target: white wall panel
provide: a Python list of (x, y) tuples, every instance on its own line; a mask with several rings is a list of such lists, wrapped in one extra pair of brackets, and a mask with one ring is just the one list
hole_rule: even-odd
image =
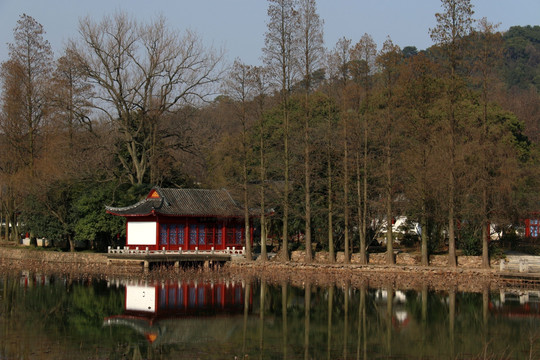
[(127, 229), (127, 245), (131, 246), (144, 245), (156, 245), (156, 235), (157, 227), (156, 222), (128, 222)]

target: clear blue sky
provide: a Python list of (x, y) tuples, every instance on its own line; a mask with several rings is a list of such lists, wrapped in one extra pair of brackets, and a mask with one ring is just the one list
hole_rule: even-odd
[[(205, 44), (225, 48), (229, 59), (240, 58), (247, 64), (259, 64), (267, 20), (267, 0), (85, 0), (0, 0), (0, 62), (8, 58), (7, 43), (13, 40), (13, 30), (20, 15), (25, 13), (33, 17), (45, 27), (47, 37), (56, 55), (61, 51), (67, 39), (77, 37), (78, 18), (88, 15), (98, 21), (105, 15), (122, 9), (142, 21), (162, 13), (172, 26), (182, 30), (189, 28), (196, 31), (204, 40)], [(388, 35), (400, 47), (411, 45), (423, 50), (432, 45), (429, 35), (429, 29), (435, 26), (435, 13), (441, 11), (440, 0), (318, 0), (319, 13), (325, 22), (325, 40), (327, 48), (333, 48), (338, 39), (345, 36), (356, 43), (364, 33), (369, 33), (380, 47)], [(505, 30), (514, 25), (540, 25), (540, 0), (472, 0), (475, 10), (475, 18), (487, 17), (490, 22), (500, 23), (500, 29)]]

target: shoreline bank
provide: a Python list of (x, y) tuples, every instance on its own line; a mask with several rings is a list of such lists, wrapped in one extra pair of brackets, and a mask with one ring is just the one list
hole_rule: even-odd
[(69, 253), (5, 246), (0, 246), (0, 270), (4, 273), (16, 272), (24, 270), (34, 272), (97, 278), (122, 277), (153, 279), (174, 279), (180, 277), (192, 277), (209, 278), (227, 276), (238, 279), (259, 279), (276, 284), (287, 282), (297, 286), (303, 286), (307, 283), (317, 286), (326, 286), (330, 285), (359, 287), (363, 286), (378, 287), (388, 287), (419, 290), (425, 287), (435, 290), (480, 292), (487, 288), (493, 290), (504, 286), (496, 270), (461, 267), (455, 268), (436, 266), (425, 267), (416, 265), (374, 265), (315, 263), (263, 261), (248, 262), (244, 261), (229, 262), (225, 266), (215, 269), (176, 269), (168, 267), (160, 267), (145, 273), (140, 266), (126, 265), (108, 265), (107, 254), (93, 253)]

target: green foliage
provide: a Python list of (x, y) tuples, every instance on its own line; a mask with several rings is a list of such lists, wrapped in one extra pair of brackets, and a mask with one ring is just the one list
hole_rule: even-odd
[(420, 239), (418, 235), (409, 233), (407, 231), (402, 237), (400, 241), (400, 244), (406, 247), (413, 247), (417, 245), (420, 241)]
[(497, 122), (503, 124), (504, 128), (503, 133), (504, 138), (502, 139), (510, 143), (517, 153), (518, 158), (521, 162), (525, 163), (529, 159), (531, 150), (531, 143), (528, 138), (524, 134), (524, 125), (522, 121), (517, 118), (514, 114), (508, 113), (500, 113), (498, 116)]
[(418, 53), (418, 49), (414, 46), (405, 46), (402, 50), (403, 56), (406, 58), (408, 58), (416, 56)]
[(491, 242), (489, 245), (489, 255), (491, 260), (493, 260), (500, 259), (505, 257), (505, 251), (501, 245), (500, 241), (496, 241), (498, 242)]
[(118, 292), (108, 291), (101, 292), (94, 286), (89, 287), (77, 284), (72, 287), (70, 299), (71, 304), (69, 313), (68, 322), (70, 328), (80, 334), (86, 336), (92, 336), (92, 338), (101, 338), (103, 319), (111, 314), (118, 314), (123, 311), (122, 302), (122, 294)]
[(24, 199), (24, 210), (22, 213), (24, 225), (23, 231), (30, 233), (32, 237), (45, 237), (61, 246), (67, 240), (72, 237), (77, 217), (76, 211), (73, 206), (73, 199), (77, 197), (79, 189), (68, 182), (60, 181), (51, 184), (40, 193), (36, 192), (29, 195)]
[(462, 250), (464, 255), (469, 256), (477, 256), (482, 254), (482, 245), (481, 240), (479, 234), (480, 231), (472, 226), (466, 226), (460, 231), (460, 235), (458, 239), (458, 248)]
[(125, 206), (138, 202), (150, 189), (150, 185), (127, 185), (114, 182), (99, 182), (95, 181), (84, 184), (72, 184), (65, 182), (60, 182), (49, 187), (44, 194), (30, 195), (25, 198), (24, 210), (22, 216), (24, 225), (23, 232), (29, 232), (34, 237), (44, 237), (53, 241), (53, 245), (67, 248), (69, 239), (76, 241), (79, 245), (87, 243), (93, 250), (104, 251), (109, 245), (114, 246), (118, 245), (125, 240), (125, 222), (123, 218), (107, 214), (104, 205)]
[(535, 87), (540, 92), (540, 26), (512, 26), (504, 35), (505, 45), (505, 63), (503, 71), (508, 87), (516, 86), (525, 89), (531, 86)]
[(88, 185), (76, 200), (74, 206), (78, 215), (78, 220), (75, 226), (75, 239), (81, 241), (89, 241), (94, 249), (103, 251), (110, 245), (115, 246), (118, 239), (125, 240), (125, 220), (121, 217), (110, 215), (105, 212), (105, 205), (110, 204), (116, 206), (123, 206), (130, 205), (139, 201), (141, 197), (147, 194), (150, 188), (148, 185), (119, 185), (115, 183), (96, 183)]
[(23, 234), (27, 232), (31, 234), (31, 236), (44, 237), (51, 239), (60, 239), (64, 235), (62, 224), (51, 214), (48, 211), (33, 195), (25, 199), (25, 211), (23, 214), (24, 224), (22, 228)]

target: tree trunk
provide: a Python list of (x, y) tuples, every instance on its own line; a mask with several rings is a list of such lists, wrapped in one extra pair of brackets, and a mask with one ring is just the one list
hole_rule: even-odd
[(388, 129), (387, 137), (386, 152), (386, 206), (387, 228), (387, 232), (386, 236), (387, 240), (387, 264), (391, 265), (396, 263), (395, 262), (393, 250), (393, 243), (392, 224), (393, 220), (392, 205), (392, 180), (391, 147), (391, 136), (390, 129)]
[(158, 163), (156, 154), (157, 140), (157, 123), (156, 119), (149, 119), (151, 122), (151, 135), (150, 158), (149, 164), (150, 170), (150, 185), (156, 185), (158, 180), (158, 172), (157, 165)]
[[(310, 263), (312, 260), (312, 247), (311, 224), (311, 208), (310, 185), (310, 158), (309, 135), (309, 110), (306, 110), (305, 119), (304, 139), (305, 143), (304, 156), (305, 178), (305, 239), (306, 251), (305, 262)], [(306, 106), (309, 106), (309, 101), (306, 97)]]
[(449, 161), (449, 183), (448, 202), (449, 206), (448, 213), (448, 232), (449, 242), (448, 265), (451, 267), (457, 267), (455, 239), (455, 169), (455, 124), (454, 101), (454, 92), (453, 90), (451, 95), (450, 124), (450, 131), (449, 138), (450, 136)]
[(482, 225), (481, 237), (482, 235), (482, 268), (490, 268), (489, 250), (490, 228), (490, 224), (487, 218), (487, 190), (485, 185), (482, 193), (483, 207), (483, 217), (481, 227)]
[[(358, 205), (358, 221), (360, 244), (360, 264), (368, 264), (367, 253), (367, 225), (366, 221), (367, 213), (367, 171), (368, 151), (367, 147), (368, 135), (368, 128), (367, 117), (364, 117), (363, 140), (363, 160), (362, 173), (360, 172), (359, 157), (359, 153), (357, 156), (357, 171), (358, 179), (357, 177)], [(360, 183), (360, 177), (362, 175), (362, 189)]]
[(10, 225), (11, 223), (11, 238), (12, 242), (17, 243), (19, 242), (19, 235), (18, 221), (16, 213), (16, 212), (13, 205), (11, 212)]
[[(5, 242), (7, 242), (8, 238), (8, 222), (7, 213), (4, 205), (2, 202), (2, 209), (0, 219), (0, 241)], [(3, 235), (2, 237), (2, 227), (4, 228)]]
[(448, 260), (448, 266), (457, 267), (456, 251), (455, 244), (454, 214), (453, 187), (453, 182), (452, 184), (449, 195), (451, 199), (449, 202), (448, 221), (448, 235), (449, 239)]
[(427, 222), (426, 207), (424, 203), (422, 206), (422, 212), (420, 221), (421, 229), (421, 262), (422, 266), (429, 266), (428, 242), (427, 226)]
[(357, 177), (356, 182), (356, 187), (358, 203), (358, 226), (360, 247), (359, 251), (360, 255), (360, 264), (367, 264), (366, 244), (365, 233), (363, 230), (363, 216), (362, 205), (363, 201), (362, 182), (361, 177), (360, 156), (357, 152), (355, 160)]
[(344, 132), (344, 175), (343, 179), (344, 183), (344, 242), (344, 262), (348, 264), (350, 260), (349, 247), (349, 206), (348, 202), (349, 194), (349, 189), (348, 185), (349, 181), (348, 160), (348, 137), (347, 120), (345, 117)]
[(70, 248), (70, 252), (75, 252), (75, 242), (71, 234), (69, 234), (68, 232), (67, 237), (69, 244)]
[[(250, 221), (248, 203), (247, 180), (244, 183), (244, 210), (245, 232), (245, 242), (246, 240), (245, 246), (246, 252), (245, 256), (247, 261), (251, 261), (252, 259), (251, 233), (250, 230)], [(245, 175), (247, 178), (247, 167), (244, 163), (244, 169)]]
[(247, 139), (247, 135), (245, 107), (243, 105), (242, 110), (242, 119), (243, 129), (242, 133), (243, 149), (243, 186), (244, 208), (245, 234), (245, 241), (246, 257), (245, 255), (247, 261), (252, 261), (252, 248), (251, 243), (250, 220), (249, 213), (248, 190), (248, 170)]
[(395, 263), (393, 249), (393, 244), (392, 223), (393, 219), (392, 212), (392, 201), (391, 192), (387, 190), (386, 206), (387, 228), (386, 238), (387, 240), (387, 264), (391, 265)]
[(488, 133), (488, 115), (487, 111), (488, 95), (487, 83), (488, 81), (486, 73), (484, 71), (482, 91), (483, 108), (482, 131), (480, 141), (482, 153), (482, 162), (481, 166), (482, 172), (482, 230), (482, 268), (490, 268), (489, 248), (490, 230), (488, 206), (488, 191), (489, 171), (487, 168), (488, 155), (487, 151)]
[(289, 261), (288, 244), (288, 226), (289, 204), (289, 137), (289, 125), (288, 102), (286, 99), (284, 102), (284, 147), (284, 183), (283, 206), (283, 242), (282, 257), (283, 261)]
[(261, 257), (263, 261), (267, 261), (267, 250), (266, 246), (267, 236), (266, 228), (265, 205), (265, 170), (264, 151), (264, 147), (262, 117), (261, 118), (261, 123), (260, 146), (260, 183), (261, 181), (260, 190), (260, 198), (261, 214), (260, 218), (261, 236), (260, 242), (261, 248)]
[[(333, 194), (332, 187), (332, 165), (330, 153), (330, 149), (328, 149), (328, 237), (329, 255), (329, 259), (331, 263), (335, 263), (335, 252), (334, 248), (333, 227), (333, 202), (332, 198)], [(330, 141), (328, 146), (330, 147)]]

